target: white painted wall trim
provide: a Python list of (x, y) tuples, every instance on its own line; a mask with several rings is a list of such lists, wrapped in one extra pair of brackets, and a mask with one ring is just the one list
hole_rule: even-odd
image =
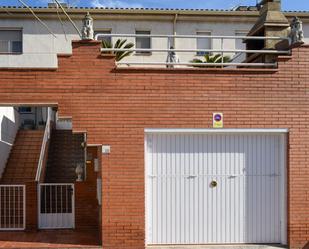
[(160, 129), (154, 128), (145, 128), (144, 131), (146, 133), (216, 133), (265, 133), (288, 133), (290, 129), (255, 129), (257, 128), (249, 129), (233, 129), (196, 129), (192, 128), (184, 129), (173, 129), (165, 128)]
[(59, 114), (57, 111), (56, 116), (56, 129), (59, 130), (72, 130), (73, 126), (72, 125), (72, 117), (65, 117), (59, 116)]
[(287, 245), (287, 200), (287, 173), (287, 166), (288, 168), (287, 161), (288, 150), (287, 145), (287, 136), (282, 136), (282, 141), (280, 149), (280, 153), (282, 153), (282, 158), (281, 167), (282, 176), (280, 179), (280, 185), (281, 207), (280, 212), (281, 212), (280, 216), (281, 220), (280, 229), (281, 227), (281, 244), (283, 245)]
[(145, 241), (145, 247), (147, 247), (149, 239), (148, 228), (148, 220), (147, 222), (148, 216), (148, 198), (150, 198), (147, 193), (148, 189), (147, 184), (148, 186), (147, 178), (148, 180), (148, 145), (147, 141), (148, 139), (147, 134), (145, 134), (144, 139), (144, 188), (145, 188), (144, 192), (144, 196), (145, 200), (144, 205), (145, 211), (144, 218), (145, 232), (145, 238), (144, 243)]

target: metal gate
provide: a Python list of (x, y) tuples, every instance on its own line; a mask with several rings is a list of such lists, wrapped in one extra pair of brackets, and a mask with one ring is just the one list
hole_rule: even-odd
[(272, 133), (247, 133), (201, 134), (197, 133), (157, 134), (147, 134), (146, 149), (147, 179), (147, 244), (202, 244), (247, 243), (285, 243), (284, 201), (285, 157), (285, 135)]
[(39, 184), (39, 229), (55, 229), (74, 228), (75, 224), (74, 209), (74, 184), (57, 184), (54, 183), (50, 184)]
[(26, 205), (25, 194), (25, 185), (0, 185), (0, 230), (25, 230), (25, 209)]

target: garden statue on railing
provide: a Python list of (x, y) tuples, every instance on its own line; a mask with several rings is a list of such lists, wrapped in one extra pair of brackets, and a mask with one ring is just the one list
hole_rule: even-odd
[(291, 37), (291, 44), (300, 43), (304, 43), (304, 34), (302, 24), (302, 22), (298, 17), (294, 17), (290, 26), (291, 26), (290, 39)]
[(93, 40), (94, 38), (93, 22), (93, 18), (91, 16), (89, 12), (85, 15), (85, 16), (83, 20), (82, 21), (83, 24), (81, 32), (82, 34), (82, 40)]
[[(169, 51), (168, 54), (166, 61), (166, 63), (179, 63), (179, 59), (176, 54), (175, 51)], [(169, 64), (165, 66), (168, 68), (174, 68), (174, 65), (173, 64)], [(172, 46), (169, 48), (172, 50), (175, 48)]]

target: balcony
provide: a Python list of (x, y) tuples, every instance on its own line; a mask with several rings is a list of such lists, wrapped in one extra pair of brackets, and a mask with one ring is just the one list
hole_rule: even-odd
[[(96, 41), (100, 37), (101, 39), (105, 37), (114, 41), (121, 40), (125, 40), (134, 44), (131, 48), (119, 47), (112, 45), (108, 47), (102, 47), (101, 52), (105, 54), (115, 54), (119, 53), (130, 52), (130, 55), (116, 62), (117, 67), (151, 67), (184, 68), (251, 68), (273, 68), (277, 67), (276, 57), (280, 55), (290, 55), (289, 45), (291, 40), (287, 37), (273, 37), (251, 36), (225, 36), (203, 35), (174, 35), (120, 34), (110, 34), (98, 33), (95, 37)], [(144, 48), (136, 47), (136, 38), (146, 38), (150, 39), (151, 48)], [(197, 39), (208, 39), (212, 45), (211, 48), (204, 49), (198, 48), (196, 43)], [(266, 48), (265, 43), (272, 40), (275, 45), (273, 49)], [(256, 44), (255, 48), (250, 50), (252, 44)], [(250, 41), (250, 46), (246, 45)]]

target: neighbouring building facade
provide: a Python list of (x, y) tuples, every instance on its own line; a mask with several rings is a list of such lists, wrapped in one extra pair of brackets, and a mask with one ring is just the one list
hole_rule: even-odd
[[(255, 44), (260, 47), (254, 50), (249, 38), (244, 41), (251, 52), (244, 58), (245, 63), (239, 65), (223, 64), (194, 67), (152, 67), (147, 66), (131, 67), (116, 66), (115, 55), (102, 53), (100, 41), (79, 39), (65, 42), (63, 48), (53, 43), (58, 50), (53, 50), (42, 60), (33, 46), (33, 53), (20, 58), (21, 67), (8, 55), (3, 55), (10, 63), (0, 67), (1, 174), (0, 183), (0, 243), (10, 236), (10, 241), (18, 241), (22, 233), (27, 242), (32, 240), (25, 230), (37, 235), (48, 229), (51, 236), (59, 229), (78, 231), (80, 235), (92, 231), (98, 234), (95, 246), (110, 249), (124, 249), (165, 248), (170, 245), (188, 248), (194, 245), (220, 244), (267, 244), (294, 249), (307, 249), (309, 245), (309, 129), (309, 47), (306, 43), (306, 32), (291, 25), (297, 41), (285, 47), (279, 41), (265, 52), (261, 42)], [(218, 15), (240, 15), (256, 21), (257, 25), (243, 24), (249, 32), (287, 32), (289, 23), (283, 18), (269, 21), (262, 18), (280, 10), (280, 0), (263, 0), (259, 18), (256, 12), (208, 12)], [(45, 12), (47, 23), (51, 24), (56, 20), (47, 20), (53, 9), (39, 9), (40, 14)], [(89, 10), (74, 9), (70, 13), (77, 12), (77, 18)], [(96, 12), (100, 13), (106, 10), (91, 10), (96, 29)], [(80, 241), (66, 247), (74, 248), (83, 245)], [(39, 39), (46, 39), (47, 34), (35, 35)], [(115, 28), (121, 29), (125, 27), (114, 22)], [(195, 24), (183, 24), (195, 30)], [(27, 64), (23, 64), (28, 58), (36, 58)], [(9, 25), (11, 19), (0, 21)], [(149, 12), (155, 15), (156, 11), (136, 10)], [(267, 61), (275, 62), (270, 68)], [(24, 13), (24, 8), (14, 11)], [(13, 8), (7, 8), (12, 14)], [(153, 27), (158, 28), (154, 21)]]
[[(254, 8), (238, 8), (238, 10), (197, 10), (123, 9), (109, 9), (91, 8), (87, 9), (75, 8), (66, 8), (67, 12), (80, 30), (85, 12), (89, 12), (94, 19), (94, 34), (137, 34), (195, 36), (246, 36), (258, 18), (259, 12)], [(9, 7), (0, 7), (0, 40), (6, 40), (2, 36), (10, 37), (16, 44), (14, 54), (1, 55), (0, 67), (8, 67), (17, 68), (21, 67), (36, 68), (58, 68), (57, 54), (72, 54), (71, 40), (79, 39), (79, 35), (60, 8), (51, 7), (47, 8), (34, 8), (34, 12), (46, 23), (55, 36), (54, 36), (36, 20), (27, 8)], [(201, 38), (191, 37), (183, 38), (179, 37), (171, 40), (165, 37), (139, 38), (119, 36), (106, 39), (115, 41), (120, 37), (134, 43), (136, 48), (167, 49), (172, 43), (176, 49), (220, 49), (221, 45), (225, 49), (244, 49), (245, 47), (241, 40), (231, 38), (223, 40), (223, 45), (220, 38)], [(122, 62), (166, 62), (166, 52), (141, 53), (137, 51), (132, 56), (125, 58)], [(283, 12), (290, 22), (295, 15), (302, 19), (305, 37), (305, 41), (309, 43), (309, 12)], [(181, 62), (187, 62), (195, 58), (200, 58), (203, 52), (177, 52)], [(238, 53), (228, 53), (235, 61), (240, 62)], [(2, 45), (0, 53), (10, 52), (8, 46)], [(104, 37), (97, 36), (98, 40)], [(11, 31), (9, 36), (7, 31)]]

